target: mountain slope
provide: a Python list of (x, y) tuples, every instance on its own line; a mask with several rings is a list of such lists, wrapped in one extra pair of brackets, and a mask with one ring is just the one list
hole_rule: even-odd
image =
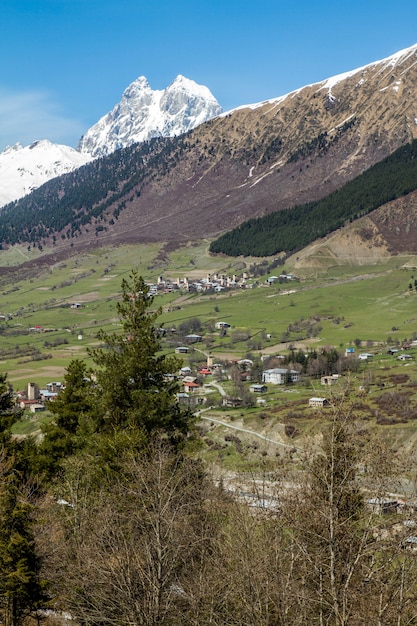
[(125, 90), (119, 103), (106, 115), (87, 131), (81, 139), (78, 147), (79, 151), (97, 157), (107, 155), (118, 149), (159, 136), (171, 137), (180, 135), (220, 114), (222, 109), (207, 87), (200, 85), (180, 75), (165, 90), (152, 90), (146, 78), (141, 76)]
[(369, 213), (395, 199), (406, 196), (417, 189), (417, 139), (412, 142), (399, 148), (392, 154), (334, 192), (318, 201), (296, 206), (284, 211), (273, 212), (263, 217), (254, 218), (225, 233), (210, 245), (210, 252), (223, 253), (229, 256), (269, 256), (284, 252), (289, 253), (303, 248), (316, 239), (320, 238), (354, 220)]
[[(0, 219), (0, 230), (11, 211), (15, 217), (11, 239), (3, 229), (4, 241), (26, 240), (29, 232), (28, 219), (33, 219), (29, 234), (46, 245), (58, 233), (54, 246), (58, 255), (59, 250), (111, 243), (151, 241), (185, 241), (218, 235), (249, 219), (324, 197), (415, 138), (417, 134), (417, 45), (386, 59), (301, 89), (270, 101), (242, 107), (204, 123), (181, 137), (155, 140), (118, 151), (44, 186), (20, 202), (8, 208)], [(65, 214), (56, 226), (51, 217)], [(22, 216), (22, 228), (17, 227), (17, 215)], [(44, 220), (40, 209), (48, 212)], [(40, 225), (36, 234), (36, 219)]]
[[(294, 271), (303, 271), (326, 269), (338, 265), (371, 265), (376, 264), (390, 257), (404, 254), (413, 255), (417, 254), (416, 226), (417, 222), (417, 191), (413, 191), (406, 196), (394, 200), (383, 205), (366, 216), (362, 217), (322, 238), (318, 239), (303, 249), (296, 252), (289, 260), (290, 264)], [(413, 267), (415, 261), (410, 261)]]

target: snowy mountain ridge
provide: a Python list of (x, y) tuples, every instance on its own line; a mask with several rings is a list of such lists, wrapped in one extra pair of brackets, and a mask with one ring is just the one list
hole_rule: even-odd
[[(329, 77), (317, 82), (308, 84), (298, 88), (292, 91), (279, 96), (249, 104), (243, 104), (229, 111), (225, 111), (221, 116), (227, 116), (236, 111), (247, 109), (257, 109), (269, 105), (278, 106), (286, 100), (294, 97), (307, 88), (312, 88), (317, 87), (318, 91), (327, 90), (329, 99), (332, 100), (332, 88), (343, 83), (348, 79), (354, 78), (356, 75), (360, 75), (358, 86), (362, 84), (367, 72), (377, 68), (381, 75), (386, 71), (392, 69), (416, 55), (417, 51), (417, 44), (396, 52), (389, 56), (380, 60)], [(399, 82), (393, 85), (394, 90), (398, 92)]]
[(152, 90), (146, 78), (141, 76), (128, 86), (118, 104), (87, 131), (80, 141), (78, 148), (81, 153), (97, 157), (106, 155), (137, 142), (142, 142), (158, 136), (172, 137), (180, 135), (222, 113), (221, 107), (208, 88), (182, 76), (178, 75), (172, 83), (164, 90)]
[[(347, 119), (357, 120), (359, 115), (364, 122), (367, 117), (373, 121), (373, 112), (369, 105), (382, 91), (395, 97), (393, 104), (398, 107), (402, 98), (407, 106), (407, 117), (402, 119), (404, 136), (412, 135), (417, 124), (417, 114), (413, 104), (415, 100), (411, 90), (409, 77), (414, 71), (414, 58), (417, 53), (417, 45), (413, 45), (386, 58), (298, 89), (288, 94), (253, 104), (243, 105), (222, 114), (220, 106), (208, 88), (200, 85), (180, 75), (164, 90), (152, 90), (146, 78), (142, 75), (127, 87), (117, 105), (86, 132), (80, 141), (78, 151), (66, 146), (55, 145), (46, 140), (36, 142), (24, 148), (19, 144), (5, 149), (0, 155), (0, 206), (24, 196), (50, 179), (79, 167), (93, 158), (106, 155), (118, 149), (159, 136), (177, 136), (197, 127), (213, 117), (247, 116), (245, 111), (264, 111), (262, 117), (278, 114), (280, 110), (296, 111), (296, 122), (291, 135), (287, 137), (288, 122), (275, 131), (275, 138), (280, 137), (288, 150), (301, 132), (304, 143), (309, 141), (317, 122), (312, 125), (300, 124), (300, 114), (308, 120), (311, 104), (324, 93), (327, 99), (322, 121), (329, 117), (323, 128), (329, 133), (347, 123)], [(349, 114), (336, 124), (333, 119), (342, 100)], [(359, 99), (355, 109), (349, 107), (348, 100), (353, 100)], [(350, 156), (342, 165), (345, 170), (348, 166)], [(250, 121), (245, 119), (244, 128)], [(296, 107), (292, 103), (299, 100)]]
[(91, 155), (83, 154), (71, 147), (52, 143), (47, 140), (39, 140), (25, 147), (18, 143), (8, 147), (0, 153), (0, 207), (26, 195), (46, 182), (51, 179), (71, 171), (83, 165), (92, 160)]
[(126, 88), (119, 103), (86, 132), (80, 141), (78, 150), (44, 140), (37, 141), (25, 147), (18, 143), (0, 152), (0, 207), (26, 195), (49, 180), (80, 167), (95, 158), (109, 154), (118, 149), (159, 136), (174, 136), (182, 134), (221, 113), (222, 109), (208, 88), (180, 75), (166, 89), (157, 91), (152, 90), (146, 78), (142, 75)]

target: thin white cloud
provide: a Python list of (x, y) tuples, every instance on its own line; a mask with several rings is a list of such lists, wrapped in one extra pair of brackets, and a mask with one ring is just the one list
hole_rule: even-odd
[(47, 92), (35, 91), (19, 92), (0, 86), (0, 151), (9, 145), (19, 142), (23, 145), (27, 145), (36, 140), (47, 139), (53, 142), (75, 146), (85, 129), (80, 121), (65, 116), (51, 95)]

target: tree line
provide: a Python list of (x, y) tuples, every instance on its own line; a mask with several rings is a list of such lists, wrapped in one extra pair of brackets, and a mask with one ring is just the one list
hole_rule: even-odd
[(366, 624), (397, 626), (416, 623), (417, 564), (413, 553), (406, 549), (404, 529), (396, 530), (398, 515), (381, 516), (367, 507), (367, 492), (381, 500), (405, 471), (396, 456), (358, 424), (348, 404), (340, 400), (324, 423), (322, 441), (301, 453), (296, 465), (283, 455), (256, 477), (252, 499), (246, 500), (250, 472), (231, 491), (222, 478), (215, 480), (201, 459), (202, 437), (196, 417), (177, 403), (178, 384), (173, 375), (179, 369), (179, 360), (160, 351), (158, 314), (143, 278), (134, 273), (122, 283), (122, 295), (118, 307), (122, 330), (117, 333), (98, 332), (99, 345), (91, 350), (92, 367), (77, 359), (68, 366), (64, 388), (50, 407), (55, 420), (44, 428), (41, 440), (12, 438), (10, 429), (17, 416), (5, 374), (0, 379), (0, 619), (6, 626), (65, 623), (65, 615), (71, 615), (71, 623), (81, 625), (213, 625), (306, 626), (312, 624), (342, 626)]
[(356, 178), (323, 199), (272, 213), (263, 217), (250, 219), (234, 229), (222, 235), (209, 246), (212, 253), (223, 253), (229, 256), (270, 256), (281, 252), (292, 253), (304, 247), (315, 240), (332, 232), (352, 221), (366, 215), (384, 204), (414, 191), (417, 187), (417, 140), (398, 149), (391, 155), (375, 165)]
[[(157, 138), (116, 151), (110, 155), (95, 160), (71, 172), (50, 180), (30, 194), (3, 207), (0, 214), (0, 242), (11, 245), (26, 242), (32, 245), (41, 245), (49, 238), (60, 236), (64, 238), (74, 238), (84, 229), (119, 219), (120, 211), (125, 209), (128, 193), (133, 200), (135, 194), (140, 195), (140, 190), (144, 183), (176, 166), (182, 152), (189, 148), (186, 136), (178, 138)], [(111, 215), (108, 209), (114, 206)]]

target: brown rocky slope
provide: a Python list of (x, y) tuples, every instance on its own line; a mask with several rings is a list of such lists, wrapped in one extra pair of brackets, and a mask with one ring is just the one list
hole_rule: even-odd
[(199, 127), (188, 138), (189, 151), (182, 154), (175, 167), (143, 188), (141, 196), (128, 203), (111, 238), (184, 240), (214, 236), (239, 224), (246, 219), (323, 197), (417, 136), (417, 46), (386, 60), (336, 78), (303, 88), (282, 98), (252, 107), (243, 107)]

